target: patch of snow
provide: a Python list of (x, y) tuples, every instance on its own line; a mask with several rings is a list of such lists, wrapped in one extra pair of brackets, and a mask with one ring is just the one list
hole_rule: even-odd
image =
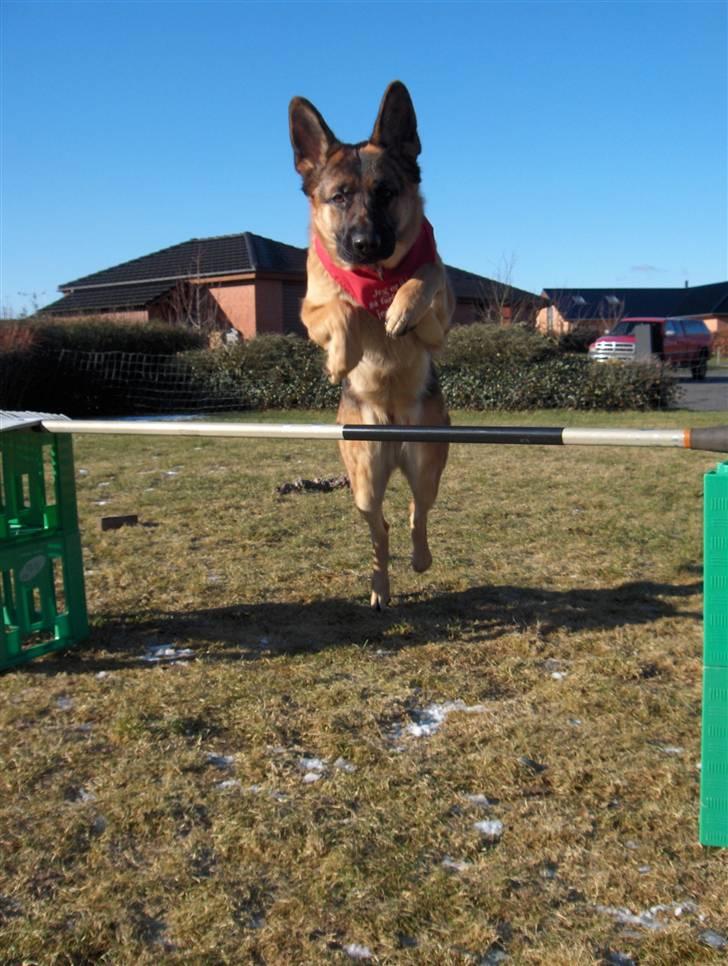
[(502, 821), (496, 819), (494, 820), (484, 820), (473, 823), (473, 827), (488, 840), (492, 842), (498, 842), (503, 834), (504, 826)]
[(56, 699), (56, 705), (60, 710), (65, 711), (70, 711), (73, 707), (73, 700), (66, 696), (61, 696)]
[(728, 949), (728, 938), (711, 929), (706, 929), (701, 932), (698, 937), (701, 943), (717, 950), (721, 950)]
[(488, 950), (488, 951), (479, 961), (479, 966), (501, 966), (499, 965), (508, 961), (508, 954), (501, 947), (497, 945)]
[(472, 804), (482, 808), (490, 808), (492, 803), (484, 794), (472, 793), (474, 794), (466, 794), (465, 798)]
[(657, 904), (642, 912), (634, 913), (629, 908), (598, 905), (594, 907), (596, 911), (610, 916), (622, 925), (638, 926), (653, 931), (659, 931), (665, 929), (669, 924), (664, 917), (669, 915), (677, 919), (686, 913), (693, 913), (697, 911), (697, 905), (689, 899), (681, 903)]
[(231, 767), (234, 763), (234, 758), (230, 755), (219, 755), (212, 753), (207, 753), (206, 758), (207, 763), (219, 769), (226, 769)]
[(142, 660), (151, 663), (155, 663), (180, 660), (195, 657), (195, 652), (189, 648), (178, 649), (170, 645), (151, 646), (144, 656), (142, 656)]
[(684, 749), (679, 746), (661, 746), (660, 750), (667, 755), (671, 755), (678, 756), (684, 754)]
[(316, 757), (303, 757), (299, 759), (298, 766), (300, 769), (308, 772), (314, 772), (321, 773), (326, 770), (326, 764), (324, 760)]
[(636, 966), (634, 959), (628, 955), (615, 950), (605, 950), (602, 962), (607, 966)]
[(362, 960), (368, 960), (372, 958), (372, 954), (368, 947), (357, 943), (351, 943), (343, 946), (343, 950), (351, 959)]
[(463, 872), (471, 867), (471, 863), (463, 860), (454, 860), (449, 856), (445, 856), (441, 863), (442, 867), (448, 870), (458, 872)]
[(306, 784), (311, 784), (319, 781), (323, 777), (321, 772), (309, 771), (303, 777), (302, 781)]
[(223, 790), (228, 790), (240, 787), (242, 783), (237, 779), (227, 779), (216, 783), (216, 788)]
[(402, 729), (400, 725), (395, 729), (394, 738), (400, 737), (403, 733), (415, 737), (429, 737), (436, 733), (442, 725), (449, 714), (456, 712), (460, 712), (468, 714), (477, 714), (482, 713), (487, 709), (482, 705), (466, 705), (464, 701), (459, 700), (431, 704), (424, 708), (413, 710), (411, 714), (412, 721)]
[(338, 757), (334, 763), (334, 768), (349, 774), (357, 771), (357, 766), (342, 757)]

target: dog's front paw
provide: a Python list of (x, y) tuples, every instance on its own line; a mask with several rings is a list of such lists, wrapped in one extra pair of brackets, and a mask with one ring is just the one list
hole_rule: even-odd
[(331, 383), (335, 385), (340, 383), (345, 377), (360, 361), (362, 354), (362, 349), (360, 340), (352, 335), (348, 336), (343, 333), (337, 333), (331, 337), (327, 349), (327, 358), (326, 367)]
[(347, 370), (341, 367), (333, 368), (329, 365), (327, 365), (326, 370), (329, 381), (332, 385), (339, 385), (343, 381), (347, 374)]
[(394, 310), (395, 304), (394, 302), (386, 314), (385, 321), (385, 331), (388, 336), (394, 338), (400, 337), (406, 334), (414, 325), (413, 313), (406, 309), (400, 312)]
[(387, 311), (385, 319), (385, 332), (391, 337), (401, 337), (417, 325), (423, 310), (421, 303), (421, 283), (414, 279), (410, 279), (399, 289)]

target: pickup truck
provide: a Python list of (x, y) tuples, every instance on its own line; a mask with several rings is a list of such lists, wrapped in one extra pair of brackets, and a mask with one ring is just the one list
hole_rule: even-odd
[(702, 320), (672, 317), (625, 317), (614, 326), (610, 332), (600, 337), (589, 346), (589, 357), (595, 361), (647, 361), (658, 359), (674, 367), (690, 367), (693, 379), (701, 380), (705, 378), (711, 350), (712, 338), (710, 331)]

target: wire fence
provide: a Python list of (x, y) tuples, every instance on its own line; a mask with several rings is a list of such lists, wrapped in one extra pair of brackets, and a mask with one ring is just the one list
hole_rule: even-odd
[(10, 408), (49, 408), (55, 412), (60, 408), (69, 414), (150, 414), (168, 412), (211, 412), (246, 408), (245, 394), (239, 381), (229, 372), (211, 372), (184, 355), (165, 355), (111, 351), (86, 351), (63, 349), (51, 352), (35, 352), (27, 365), (18, 365), (10, 372), (3, 372), (0, 386), (4, 405)]

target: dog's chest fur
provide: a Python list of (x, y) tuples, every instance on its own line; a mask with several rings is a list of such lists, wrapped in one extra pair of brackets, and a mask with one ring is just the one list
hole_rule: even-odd
[(365, 310), (328, 275), (313, 251), (309, 256), (307, 300), (315, 304), (329, 304), (336, 299), (351, 306), (350, 312), (355, 313), (360, 332), (363, 352), (361, 360), (348, 374), (348, 389), (359, 401), (366, 405), (374, 422), (394, 422), (406, 424), (415, 418), (419, 402), (430, 377), (431, 365), (431, 353), (418, 338), (415, 331), (395, 340), (386, 334), (382, 321)]

